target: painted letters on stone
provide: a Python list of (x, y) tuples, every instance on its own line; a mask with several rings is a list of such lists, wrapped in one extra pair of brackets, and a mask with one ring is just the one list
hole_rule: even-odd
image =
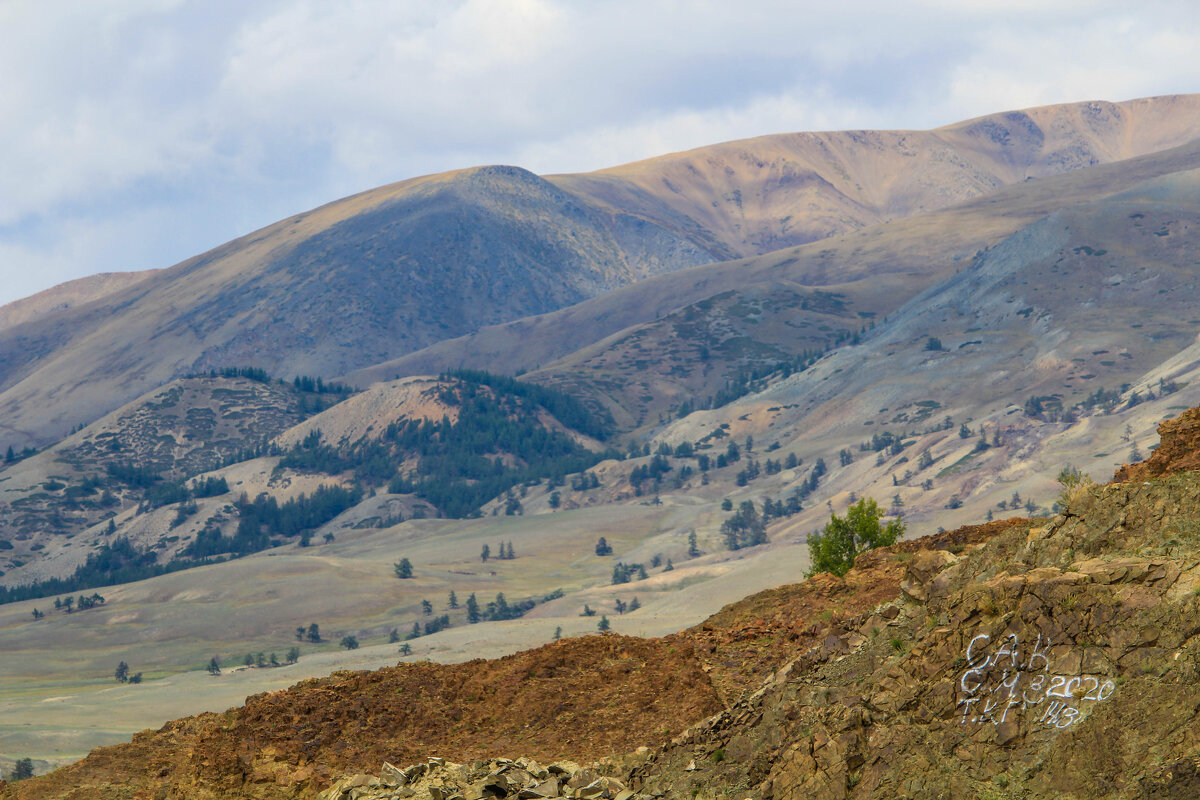
[(1020, 719), (1033, 729), (1066, 728), (1082, 719), (1094, 704), (1106, 700), (1115, 690), (1115, 682), (1102, 676), (1052, 674), (1048, 653), (1052, 643), (1039, 633), (1033, 643), (1023, 643), (1017, 635), (1009, 634), (994, 641), (989, 634), (979, 634), (970, 641), (965, 651), (966, 669), (958, 676), (958, 706), (961, 710), (960, 724), (1001, 724), (1012, 719)]

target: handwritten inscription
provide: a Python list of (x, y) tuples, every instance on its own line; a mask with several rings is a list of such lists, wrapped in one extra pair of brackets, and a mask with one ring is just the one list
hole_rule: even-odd
[(1031, 646), (1024, 647), (1018, 636), (1010, 634), (994, 642), (989, 634), (980, 634), (972, 639), (965, 650), (966, 668), (959, 677), (958, 685), (961, 695), (958, 704), (962, 712), (960, 724), (989, 723), (998, 726), (1019, 715), (1038, 728), (1066, 728), (1082, 719), (1093, 704), (1106, 700), (1115, 690), (1114, 682), (1102, 676), (1052, 674), (1049, 656), (1051, 641), (1039, 634)]

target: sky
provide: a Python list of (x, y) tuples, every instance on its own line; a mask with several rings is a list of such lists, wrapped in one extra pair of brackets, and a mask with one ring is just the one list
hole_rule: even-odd
[(349, 194), (412, 176), (489, 163), (515, 164), (542, 173), (585, 171), (727, 140), (785, 131), (861, 128), (930, 128), (997, 111), (1061, 102), (1127, 99), (1200, 90), (1200, 3), (1050, 0), (908, 0), (826, 2), (743, 0), (58, 0), (0, 0), (0, 304), (91, 273), (166, 267), (272, 222)]

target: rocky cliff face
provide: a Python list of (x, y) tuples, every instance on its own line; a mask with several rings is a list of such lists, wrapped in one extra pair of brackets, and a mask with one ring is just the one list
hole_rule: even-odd
[[(680, 736), (634, 773), (632, 785), (643, 793), (670, 797), (729, 790), (760, 798), (989, 797), (1195, 797), (1195, 759), (1200, 741), (1193, 719), (1200, 708), (1200, 573), (1194, 509), (1200, 497), (1200, 479), (1189, 473), (1139, 485), (1117, 484), (1085, 490), (1073, 499), (1065, 515), (1028, 530), (1010, 528), (971, 553), (924, 552), (910, 560), (899, 601), (848, 622), (782, 669), (755, 694)], [(1165, 427), (1166, 438), (1186, 426)]]

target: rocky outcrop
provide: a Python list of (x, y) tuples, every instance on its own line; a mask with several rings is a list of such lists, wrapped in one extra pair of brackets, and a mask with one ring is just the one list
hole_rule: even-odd
[(632, 788), (654, 795), (681, 798), (714, 786), (752, 798), (1137, 797), (1185, 797), (1195, 779), (1194, 756), (1200, 752), (1200, 733), (1192, 723), (1200, 708), (1200, 554), (1189, 520), (1200, 501), (1200, 477), (1190, 473), (1156, 483), (1097, 487), (1073, 506), (1073, 513), (1028, 530), (1010, 529), (970, 553), (930, 552), (914, 555), (903, 580), (904, 596), (871, 615), (849, 620), (780, 671), (760, 691), (685, 732), (633, 772)]
[(481, 798), (536, 800), (543, 798), (576, 798), (580, 800), (645, 800), (645, 796), (636, 794), (614, 775), (618, 768), (610, 761), (583, 768), (572, 762), (556, 762), (544, 766), (532, 759), (477, 761), (471, 765), (456, 764), (440, 757), (431, 757), (404, 770), (385, 762), (379, 775), (357, 774), (345, 777), (319, 795), (317, 800), (402, 800), (409, 798), (436, 800), (477, 800)]
[(1151, 479), (1184, 472), (1200, 470), (1200, 408), (1193, 408), (1184, 412), (1177, 418), (1163, 421), (1159, 424), (1160, 444), (1148, 460), (1121, 467), (1114, 477), (1114, 482), (1126, 482)]

